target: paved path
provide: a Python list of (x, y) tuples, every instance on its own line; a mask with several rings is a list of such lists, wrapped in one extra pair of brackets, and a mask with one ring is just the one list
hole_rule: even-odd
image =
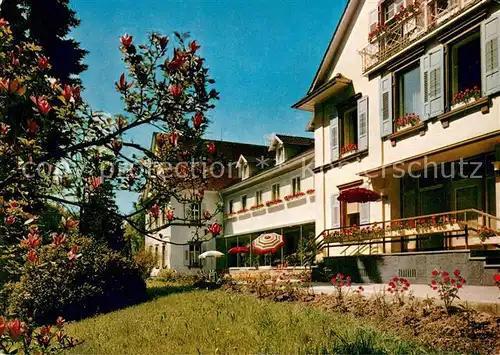
[[(461, 301), (464, 301), (476, 303), (498, 303), (500, 306), (500, 290), (494, 286), (470, 286), (466, 285), (464, 288), (460, 290), (459, 295)], [(417, 284), (411, 284), (410, 289), (416, 297), (421, 298), (432, 297), (437, 298), (437, 293), (431, 289), (429, 285)], [(387, 288), (387, 285), (383, 284), (352, 284), (351, 287), (353, 291), (359, 287), (357, 286), (363, 286), (364, 290), (364, 295), (368, 296)], [(326, 294), (333, 293), (334, 287), (326, 284), (320, 285), (319, 284), (312, 287), (315, 293), (324, 293)]]

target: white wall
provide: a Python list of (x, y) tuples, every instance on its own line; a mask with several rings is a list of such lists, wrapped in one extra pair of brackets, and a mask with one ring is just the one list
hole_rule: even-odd
[(271, 194), (271, 188), (273, 184), (280, 183), (280, 197), (284, 202), (283, 204), (271, 207), (265, 207), (260, 210), (240, 215), (234, 218), (226, 219), (224, 223), (224, 236), (248, 234), (248, 233), (264, 231), (282, 227), (296, 225), (314, 221), (316, 217), (315, 200), (315, 193), (296, 200), (285, 201), (284, 197), (292, 193), (292, 178), (299, 176), (301, 177), (301, 192), (306, 193), (307, 190), (314, 189), (314, 176), (309, 169), (298, 168), (292, 171), (267, 180), (264, 182), (224, 195), (225, 212), (227, 213), (230, 199), (234, 201), (234, 211), (239, 211), (241, 208), (241, 197), (246, 194), (248, 199), (247, 206), (248, 210), (252, 206), (256, 204), (255, 193), (258, 189), (263, 191), (263, 204), (272, 199)]

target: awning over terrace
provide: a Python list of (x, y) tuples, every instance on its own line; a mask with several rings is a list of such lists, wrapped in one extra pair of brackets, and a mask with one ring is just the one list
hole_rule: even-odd
[(381, 198), (380, 194), (379, 194), (374, 191), (364, 188), (357, 187), (359, 188), (354, 188), (347, 190), (342, 191), (338, 198), (339, 201), (350, 203), (362, 203), (379, 201)]

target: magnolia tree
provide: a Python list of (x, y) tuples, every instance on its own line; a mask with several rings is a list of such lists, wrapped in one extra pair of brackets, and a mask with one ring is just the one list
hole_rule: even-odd
[[(0, 19), (0, 238), (0, 264), (2, 272), (10, 270), (15, 277), (16, 265), (25, 264), (35, 268), (39, 262), (38, 249), (46, 243), (55, 248), (67, 248), (66, 262), (72, 263), (79, 255), (78, 246), (69, 248), (67, 240), (78, 233), (77, 218), (63, 218), (58, 229), (43, 234), (38, 226), (40, 213), (46, 205), (56, 203), (78, 211), (83, 211), (104, 186), (142, 192), (148, 186), (148, 193), (143, 199), (141, 208), (128, 215), (121, 215), (115, 210), (109, 212), (145, 235), (153, 236), (134, 223), (133, 215), (147, 211), (154, 219), (165, 212), (164, 226), (190, 223), (167, 207), (172, 199), (187, 203), (200, 202), (204, 195), (203, 190), (210, 178), (205, 168), (217, 159), (217, 147), (212, 143), (207, 143), (202, 138), (208, 124), (206, 114), (219, 94), (208, 86), (214, 82), (208, 76), (208, 70), (198, 52), (199, 47), (196, 41), (188, 41), (188, 36), (174, 33), (174, 40), (157, 33), (151, 34), (144, 45), (135, 45), (130, 35), (121, 36), (119, 46), (128, 71), (117, 76), (116, 87), (124, 103), (124, 114), (112, 116), (91, 109), (82, 99), (79, 86), (62, 85), (47, 75), (51, 67), (50, 59), (44, 55), (43, 49), (32, 43), (15, 42), (8, 23)], [(148, 124), (161, 131), (155, 151), (124, 139), (129, 131)], [(206, 229), (206, 233), (195, 233), (193, 238), (198, 242), (215, 236), (221, 232), (221, 226), (209, 222), (221, 210), (219, 205), (212, 214), (206, 213), (194, 224), (199, 229)], [(19, 339), (17, 335), (8, 339), (10, 346)], [(20, 332), (25, 334), (29, 326), (22, 326)], [(0, 275), (4, 280), (9, 278), (5, 275)]]

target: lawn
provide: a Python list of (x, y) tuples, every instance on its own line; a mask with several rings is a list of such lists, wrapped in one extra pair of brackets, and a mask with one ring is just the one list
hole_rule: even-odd
[[(228, 293), (223, 291), (189, 291), (172, 288), (166, 289), (154, 288), (156, 298), (148, 302), (129, 308), (77, 322), (68, 326), (68, 333), (86, 341), (72, 351), (76, 354), (197, 354), (237, 353), (241, 354), (260, 353), (287, 354), (319, 352), (325, 348), (331, 350), (334, 345), (337, 353), (341, 348), (346, 353), (360, 352), (367, 353), (366, 349), (358, 348), (365, 343), (379, 350), (379, 353), (407, 353), (421, 351), (414, 345), (375, 331), (356, 322), (347, 316), (314, 309), (297, 304), (273, 303), (245, 295)], [(162, 290), (170, 292), (166, 295), (161, 295)]]

